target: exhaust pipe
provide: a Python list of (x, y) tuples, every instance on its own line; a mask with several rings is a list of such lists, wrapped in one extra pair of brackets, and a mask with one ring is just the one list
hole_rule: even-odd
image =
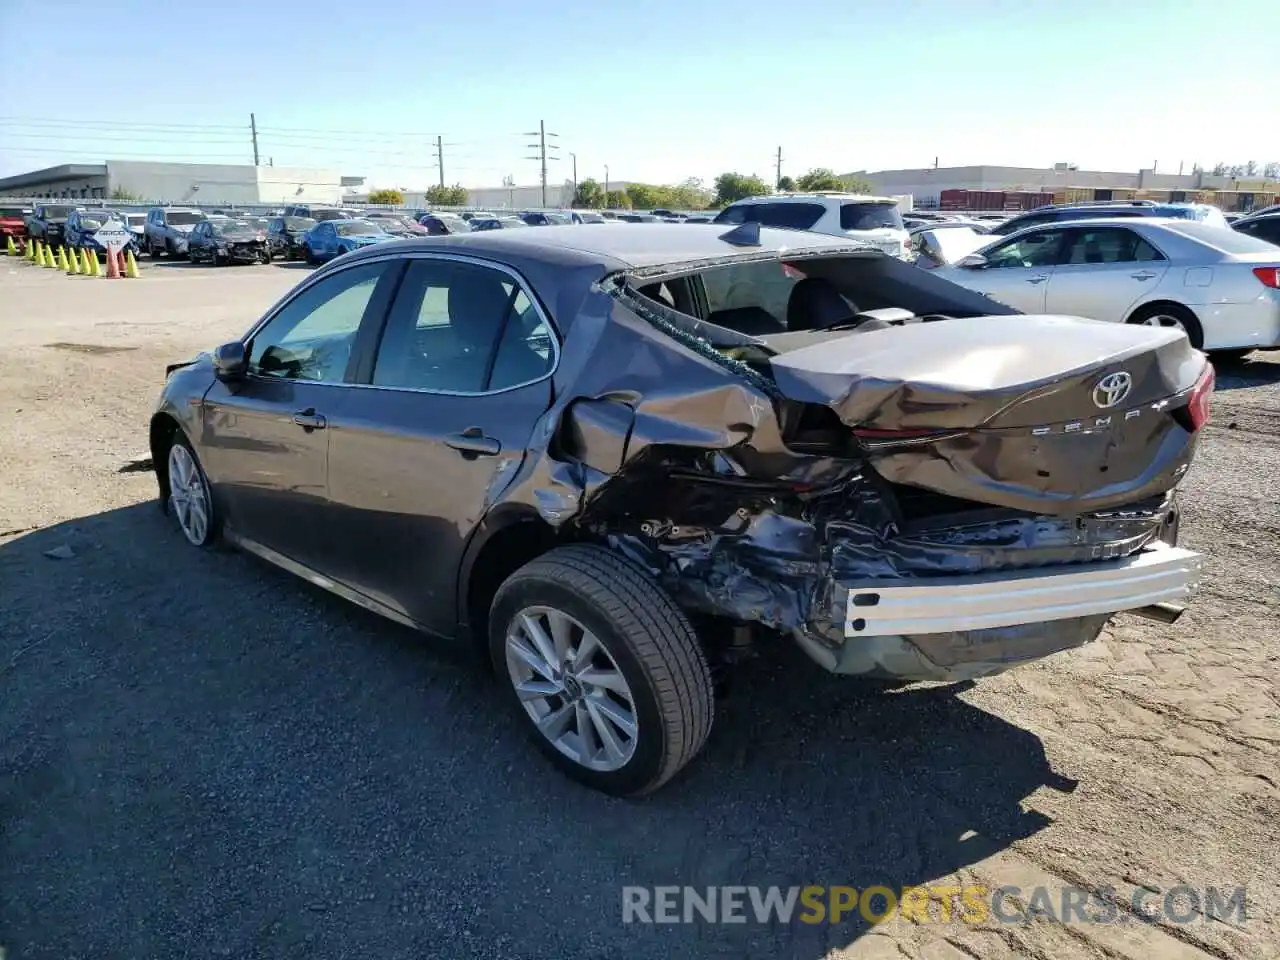
[(1161, 602), (1126, 611), (1128, 613), (1167, 624), (1171, 624), (1177, 621), (1186, 610), (1186, 606), (1165, 602)]

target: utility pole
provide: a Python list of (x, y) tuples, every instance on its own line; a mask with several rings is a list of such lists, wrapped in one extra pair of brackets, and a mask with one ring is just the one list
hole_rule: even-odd
[(782, 170), (783, 154), (782, 147), (778, 145), (776, 157), (776, 165), (775, 188), (776, 190), (779, 186), (782, 178)]
[(570, 155), (572, 159), (572, 171), (573, 193), (574, 200), (576, 201), (578, 185), (578, 181), (576, 169), (576, 153), (570, 152)]
[(254, 162), (255, 167), (259, 165), (259, 150), (256, 126), (256, 118), (252, 111), (250, 115), (251, 125), (251, 132), (253, 152)]
[[(525, 132), (524, 136), (539, 136), (539, 142), (535, 144), (527, 144), (528, 148), (538, 150), (538, 155), (526, 159), (540, 161), (541, 177), (542, 208), (547, 208), (547, 173), (548, 151), (555, 151), (560, 148), (555, 144), (548, 146), (547, 137), (558, 138), (558, 134), (545, 132), (545, 121), (540, 121), (539, 132)], [(559, 159), (552, 154), (551, 159)]]
[(604, 179), (605, 183), (606, 207), (608, 204), (608, 195), (610, 191), (609, 167), (606, 163), (604, 166), (605, 175)]
[(443, 155), (443, 148), (442, 135), (438, 135), (436, 147), (436, 160), (438, 168), (438, 179), (439, 185), (442, 189), (445, 184), (444, 178)]

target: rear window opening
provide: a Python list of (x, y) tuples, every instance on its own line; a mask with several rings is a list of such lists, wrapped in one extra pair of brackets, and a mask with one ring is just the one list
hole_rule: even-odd
[(905, 229), (904, 222), (896, 204), (877, 202), (842, 203), (840, 211), (841, 230)]

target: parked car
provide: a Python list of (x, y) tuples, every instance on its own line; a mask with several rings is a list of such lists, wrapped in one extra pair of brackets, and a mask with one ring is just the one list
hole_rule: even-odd
[(598, 212), (586, 210), (572, 210), (568, 214), (571, 223), (588, 224), (601, 224), (607, 222), (604, 216)]
[(954, 263), (988, 244), (990, 240), (986, 227), (976, 227), (967, 223), (933, 221), (909, 230), (910, 247), (915, 265), (924, 269), (930, 269)]
[(32, 209), (14, 206), (0, 207), (0, 243), (7, 237), (20, 238), (27, 236), (27, 219), (32, 215)]
[(1177, 547), (1177, 495), (1208, 414), (1214, 371), (1179, 331), (1023, 314), (851, 240), (765, 228), (654, 224), (608, 231), (488, 231), (356, 251), (313, 273), (237, 339), (170, 368), (148, 434), (161, 499), (186, 541), (203, 548), (221, 538), (391, 619), (486, 650), (511, 713), (540, 749), (568, 774), (600, 790), (632, 796), (656, 790), (699, 752), (713, 723), (713, 675), (750, 644), (794, 643), (834, 674), (965, 681), (1088, 643), (1121, 610), (1168, 621), (1197, 580), (1200, 555)]
[(687, 215), (661, 208), (650, 211), (652, 215), (665, 220), (684, 220)]
[(373, 221), (358, 219), (324, 221), (319, 223), (305, 234), (305, 257), (308, 263), (321, 263), (366, 246), (398, 239)]
[(481, 211), (469, 211), (460, 214), (461, 218), (469, 222), (475, 219), (495, 219), (497, 215), (489, 212)]
[(460, 217), (442, 213), (423, 216), (420, 220), (420, 224), (428, 235), (446, 235), (470, 232), (472, 228), (471, 223)]
[(405, 216), (386, 214), (370, 215), (363, 218), (375, 223), (394, 236), (402, 238), (427, 235), (427, 231), (415, 221)]
[(266, 222), (261, 220), (256, 224), (253, 219), (226, 218), (216, 220), (211, 218), (195, 225), (188, 237), (188, 254), (192, 263), (205, 262), (216, 267), (231, 263), (269, 263), (271, 259), (268, 246)]
[(520, 218), (529, 226), (542, 226), (567, 224), (571, 222), (568, 216), (563, 214), (539, 211), (531, 211), (520, 214)]
[(353, 218), (351, 213), (343, 209), (328, 206), (300, 205), (286, 206), (283, 215), (313, 219), (318, 222)]
[(632, 223), (652, 223), (661, 222), (659, 218), (650, 214), (620, 213), (616, 219), (623, 222)]
[(1070, 314), (1099, 320), (1175, 328), (1184, 332), (1194, 347), (1231, 356), (1280, 345), (1280, 248), (1232, 229), (1188, 220), (1141, 217), (1104, 219), (1025, 229), (999, 239), (955, 263), (932, 272), (1029, 313)]
[(1280, 245), (1280, 208), (1272, 212), (1253, 215), (1240, 219), (1232, 224), (1232, 228), (1239, 232), (1273, 244)]
[(995, 235), (1008, 235), (1023, 228), (1076, 220), (1121, 217), (1128, 218), (1149, 217), (1201, 221), (1213, 226), (1226, 227), (1227, 223), (1221, 209), (1205, 204), (1177, 203), (1159, 203), (1152, 201), (1098, 201), (1080, 203), (1043, 206), (1005, 220), (990, 231)]
[(521, 217), (502, 217), (482, 218), (476, 217), (469, 221), (472, 232), (480, 232), (494, 230), (524, 228), (530, 226)]
[(46, 203), (37, 203), (26, 221), (26, 231), (29, 238), (57, 248), (63, 244), (65, 225), (70, 213), (83, 207), (72, 204)]
[(714, 222), (720, 224), (759, 223), (763, 225), (810, 231), (861, 240), (895, 257), (907, 258), (909, 238), (895, 200), (891, 198), (842, 193), (797, 193), (748, 198), (729, 205), (715, 217)]
[[(64, 241), (66, 246), (76, 249), (87, 249), (97, 254), (106, 254), (106, 247), (96, 239), (96, 233), (109, 221), (114, 220), (125, 226), (125, 215), (119, 211), (103, 208), (76, 209), (68, 215), (64, 230)], [(137, 256), (141, 250), (132, 239), (125, 249)]]
[(310, 218), (283, 215), (270, 218), (268, 222), (268, 252), (271, 257), (282, 257), (287, 260), (303, 259), (306, 254), (305, 233), (317, 224)]
[(148, 212), (144, 230), (144, 243), (147, 251), (154, 259), (164, 255), (179, 257), (186, 255), (189, 234), (198, 223), (208, 219), (208, 215), (202, 210), (195, 208), (155, 207)]
[(137, 256), (145, 249), (145, 226), (147, 219), (147, 214), (130, 211), (117, 211), (117, 217), (133, 235), (133, 248)]

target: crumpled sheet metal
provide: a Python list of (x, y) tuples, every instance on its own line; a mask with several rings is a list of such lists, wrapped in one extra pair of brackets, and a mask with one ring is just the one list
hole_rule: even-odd
[[(684, 607), (793, 634), (812, 655), (820, 647), (838, 667), (844, 647), (841, 580), (915, 577), (1091, 559), (1103, 551), (1130, 551), (1159, 535), (1167, 507), (1124, 519), (1014, 518), (905, 533), (883, 480), (855, 461), (795, 454), (784, 446), (772, 399), (734, 372), (714, 351), (673, 346), (666, 334), (601, 291), (565, 340), (553, 406), (539, 423), (529, 453), (514, 476), (492, 484), (502, 504), (526, 504), (555, 529), (570, 523), (591, 531), (652, 572)], [(906, 646), (890, 659), (884, 639), (879, 664), (919, 662), (919, 649), (910, 638), (900, 638)], [(773, 477), (760, 474), (765, 464), (777, 469)], [(962, 638), (964, 643), (986, 642), (981, 636)]]

